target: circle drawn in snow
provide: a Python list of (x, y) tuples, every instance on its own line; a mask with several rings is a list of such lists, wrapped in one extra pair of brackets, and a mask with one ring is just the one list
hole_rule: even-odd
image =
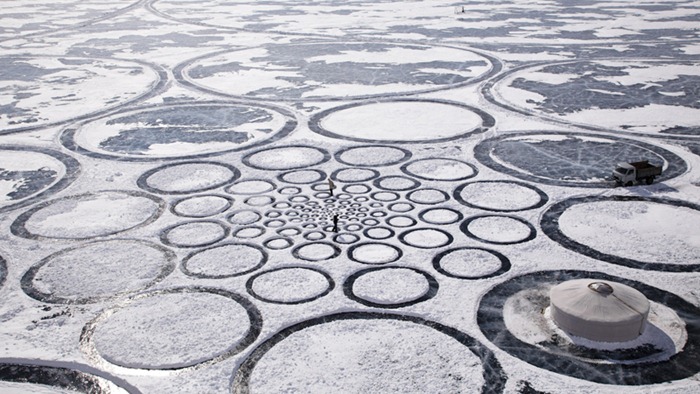
[(102, 191), (65, 197), (45, 202), (38, 205), (18, 216), (11, 226), (12, 234), (25, 238), (38, 240), (43, 239), (62, 239), (83, 240), (116, 234), (147, 225), (153, 222), (164, 212), (166, 204), (161, 198), (141, 192), (133, 191)]
[(373, 183), (374, 186), (380, 189), (390, 191), (403, 191), (412, 190), (420, 187), (422, 185), (419, 181), (403, 176), (384, 176), (374, 180)]
[(340, 255), (341, 249), (333, 243), (322, 241), (318, 242), (311, 242), (302, 244), (296, 247), (292, 251), (292, 255), (296, 258), (307, 261), (315, 262), (320, 261), (330, 260)]
[(661, 181), (671, 179), (685, 173), (688, 167), (685, 161), (677, 155), (663, 148), (636, 140), (594, 134), (557, 132), (529, 132), (523, 133), (502, 135), (482, 141), (474, 147), (475, 158), (481, 163), (494, 170), (526, 181), (558, 186), (596, 188), (609, 188), (614, 184), (609, 179), (613, 170), (619, 162), (626, 162), (632, 158), (643, 158), (656, 165), (664, 165), (663, 173), (657, 179)]
[[(252, 391), (279, 392), (288, 389), (302, 391), (312, 386), (321, 392), (336, 392), (340, 386), (346, 392), (364, 392), (368, 386), (379, 392), (432, 392), (437, 386), (453, 392), (482, 392), (503, 393), (506, 376), (496, 358), (490, 350), (468, 335), (453, 328), (418, 317), (380, 312), (345, 312), (315, 318), (287, 327), (260, 344), (242, 363), (233, 379), (232, 392), (241, 393)], [(429, 373), (406, 360), (420, 360), (421, 365), (431, 365), (431, 370), (440, 370), (441, 374)], [(336, 344), (336, 353), (329, 353), (322, 348), (329, 344)], [(296, 355), (291, 361), (287, 354)], [(274, 373), (277, 378), (272, 379), (269, 373)], [(393, 332), (403, 335), (386, 335)], [(471, 351), (465, 354), (465, 346)], [(387, 363), (387, 359), (398, 362)]]
[[(677, 272), (700, 272), (700, 245), (688, 239), (688, 234), (697, 233), (697, 223), (700, 218), (700, 205), (685, 201), (662, 198), (633, 196), (590, 196), (567, 199), (551, 206), (542, 216), (541, 225), (543, 232), (550, 238), (568, 249), (595, 259), (632, 268), (656, 271)], [(585, 230), (593, 231), (589, 234), (584, 234)]]
[(403, 202), (400, 202), (396, 203), (388, 204), (387, 209), (390, 211), (398, 213), (404, 213), (412, 211), (415, 208), (413, 204)]
[[(700, 308), (669, 292), (635, 281), (598, 272), (565, 270), (537, 272), (515, 277), (490, 289), (481, 299), (477, 313), (477, 322), (482, 332), (493, 344), (509, 354), (537, 367), (574, 378), (610, 385), (632, 385), (637, 386), (655, 384), (688, 378), (700, 372)], [(584, 347), (583, 357), (577, 356), (575, 347), (564, 351), (556, 348), (552, 350), (522, 341), (511, 332), (505, 323), (504, 308), (508, 299), (523, 290), (533, 290), (570, 280), (584, 278), (595, 279), (620, 283), (631, 287), (641, 292), (649, 301), (663, 305), (673, 310), (684, 323), (687, 336), (684, 348), (667, 360), (651, 362), (643, 360), (634, 364), (635, 353), (627, 354), (619, 351), (603, 351)], [(610, 362), (613, 356), (629, 358), (626, 362)]]
[(423, 210), (418, 214), (418, 218), (423, 221), (429, 224), (438, 225), (444, 225), (457, 223), (463, 219), (463, 214), (456, 210), (450, 208), (444, 207), (437, 207)]
[(478, 174), (478, 169), (473, 165), (456, 159), (440, 158), (427, 158), (411, 161), (401, 166), (401, 171), (408, 175), (424, 180), (439, 181), (459, 181), (468, 179), (474, 177)]
[(251, 296), (262, 301), (275, 304), (294, 305), (311, 302), (321, 298), (330, 293), (335, 288), (335, 283), (329, 274), (316, 268), (304, 267), (281, 267), (259, 273), (250, 277), (246, 283), (246, 289)]
[(312, 184), (326, 179), (327, 177), (326, 173), (320, 170), (310, 169), (305, 170), (294, 170), (290, 171), (280, 174), (277, 178), (279, 181), (291, 184)]
[(322, 149), (310, 146), (300, 145), (287, 145), (259, 150), (248, 154), (242, 158), (242, 162), (249, 167), (260, 170), (278, 171), (283, 170), (291, 170), (305, 168), (321, 164), (329, 161), (331, 157), (329, 153)]
[(480, 109), (451, 101), (404, 98), (389, 101), (352, 103), (325, 110), (314, 115), (309, 121), (309, 126), (312, 131), (327, 137), (360, 142), (391, 143), (430, 143), (452, 141), (484, 132), (495, 124), (494, 118)]
[[(0, 362), (0, 391), (16, 393), (72, 393), (76, 392), (89, 393), (99, 393), (109, 389), (109, 392), (139, 392), (139, 390), (121, 379), (107, 374), (86, 365), (54, 361), (48, 362), (32, 359), (13, 359), (6, 362)], [(41, 365), (44, 363), (52, 365)]]
[[(62, 250), (43, 259), (28, 270), (21, 279), (22, 290), (31, 297), (42, 302), (62, 304), (90, 304), (148, 288), (161, 281), (175, 269), (176, 255), (167, 249), (146, 241), (122, 239), (122, 240), (99, 241)], [(99, 255), (99, 259), (94, 258)]]
[(137, 185), (144, 190), (159, 194), (186, 194), (207, 191), (232, 183), (240, 177), (240, 171), (233, 166), (223, 163), (208, 161), (194, 161), (181, 163), (167, 164), (150, 170), (143, 174), (137, 181)]
[(426, 272), (411, 267), (374, 267), (358, 271), (349, 276), (343, 285), (344, 294), (352, 300), (369, 307), (394, 309), (406, 307), (426, 301), (432, 298), (437, 294), (439, 286), (437, 280)]
[(366, 237), (375, 240), (381, 240), (390, 238), (394, 236), (395, 234), (394, 230), (386, 227), (374, 227), (363, 230), (363, 233)]
[(263, 246), (269, 249), (274, 250), (280, 250), (288, 248), (294, 245), (294, 241), (290, 238), (281, 236), (282, 237), (273, 237), (268, 239), (263, 242)]
[(413, 217), (405, 215), (396, 215), (389, 217), (385, 220), (387, 224), (393, 227), (401, 228), (405, 228), (413, 226), (417, 224), (417, 221)]
[(265, 265), (268, 260), (268, 254), (260, 247), (254, 244), (244, 243), (229, 243), (218, 245), (194, 252), (184, 258), (180, 267), (181, 271), (188, 276), (205, 279), (218, 279), (235, 277), (247, 274), (256, 270)]
[(361, 237), (357, 235), (352, 233), (349, 233), (345, 232), (347, 233), (342, 233), (336, 234), (333, 238), (334, 242), (341, 244), (352, 244), (359, 241)]
[(246, 204), (255, 207), (260, 207), (274, 203), (276, 201), (274, 197), (265, 195), (260, 195), (262, 196), (255, 196), (249, 197), (243, 201)]
[(629, 58), (621, 59), (581, 60), (543, 64), (511, 70), (490, 83), (489, 99), (499, 105), (521, 113), (543, 117), (567, 125), (574, 124), (590, 130), (623, 132), (649, 136), (700, 136), (698, 130), (700, 113), (691, 87), (700, 79), (699, 62), (673, 60)]
[(421, 188), (423, 189), (418, 189), (411, 192), (406, 195), (406, 199), (417, 204), (428, 205), (434, 205), (446, 202), (450, 199), (449, 195), (445, 192), (441, 190), (432, 188)]
[(412, 153), (405, 149), (393, 146), (385, 145), (364, 145), (362, 146), (356, 146), (342, 149), (336, 152), (334, 156), (336, 161), (342, 164), (354, 167), (379, 167), (396, 165), (412, 158)]
[(352, 194), (364, 194), (370, 192), (372, 189), (368, 186), (364, 184), (350, 184), (342, 186), (342, 191)]
[(266, 193), (276, 189), (276, 185), (270, 181), (265, 179), (242, 179), (231, 185), (226, 188), (225, 191), (231, 194), (240, 195), (253, 195)]
[(261, 226), (244, 226), (246, 227), (241, 227), (233, 231), (232, 236), (236, 238), (247, 239), (257, 238), (262, 235), (266, 232), (266, 228)]
[(534, 226), (520, 217), (503, 215), (477, 215), (466, 219), (460, 226), (460, 230), (466, 235), (471, 238), (486, 243), (502, 245), (507, 245), (523, 243), (532, 240), (536, 237), (536, 230)]
[(104, 311), (83, 328), (80, 340), (81, 348), (90, 360), (99, 363), (103, 360), (109, 365), (120, 367), (126, 371), (141, 370), (173, 370), (194, 369), (213, 364), (241, 352), (255, 341), (260, 333), (262, 325), (262, 315), (252, 303), (240, 295), (222, 289), (193, 287), (183, 287), (138, 294)]
[(208, 194), (206, 195), (200, 195), (184, 198), (173, 203), (170, 209), (173, 214), (183, 217), (194, 218), (202, 218), (212, 216), (227, 211), (233, 204), (234, 200), (229, 197), (220, 195)]
[(212, 245), (222, 240), (228, 236), (229, 232), (228, 227), (217, 221), (211, 220), (204, 220), (202, 221), (195, 221), (179, 223), (163, 230), (160, 235), (160, 241), (166, 245), (181, 248), (185, 248), (204, 247)]
[(376, 242), (364, 242), (366, 243), (356, 244), (350, 247), (347, 252), (349, 259), (358, 263), (374, 265), (381, 265), (391, 263), (399, 260), (403, 255), (403, 251), (399, 248), (391, 244)]
[(454, 278), (471, 280), (491, 278), (502, 274), (510, 270), (511, 266), (510, 260), (502, 254), (496, 251), (484, 248), (468, 247), (460, 247), (446, 250), (441, 252), (433, 257), (432, 263), (435, 270), (446, 276)]
[(242, 210), (237, 210), (232, 212), (227, 218), (230, 223), (236, 225), (246, 225), (254, 223), (258, 221), (263, 217), (258, 211), (247, 209)]
[[(228, 50), (204, 55), (177, 66), (173, 72), (179, 82), (191, 87), (221, 96), (262, 100), (305, 101), (326, 101), (360, 99), (431, 92), (463, 86), (477, 82), (496, 70), (490, 58), (466, 49), (428, 45), (370, 42), (326, 42), (273, 44), (262, 47)], [(419, 61), (411, 63), (412, 56), (419, 57)]]
[(92, 58), (40, 56), (1, 56), (0, 61), (4, 73), (0, 77), (0, 89), (5, 97), (11, 98), (8, 109), (3, 109), (3, 114), (0, 118), (0, 135), (25, 131), (81, 120), (96, 114), (110, 111), (145, 97), (163, 87), (168, 79), (166, 72), (152, 65), (134, 61)]
[(341, 168), (333, 172), (330, 177), (334, 180), (340, 182), (348, 183), (352, 183), (363, 182), (373, 180), (380, 176), (380, 172), (376, 170), (367, 168)]
[(422, 249), (429, 249), (440, 248), (451, 244), (454, 240), (453, 236), (448, 232), (435, 228), (415, 228), (401, 233), (398, 238), (403, 243), (409, 246)]
[(461, 185), (456, 188), (453, 194), (455, 200), (469, 207), (491, 211), (500, 212), (512, 212), (528, 210), (542, 207), (547, 203), (548, 197), (542, 190), (526, 183), (514, 181), (507, 181), (488, 180), (484, 181), (477, 181)]
[[(384, 202), (391, 202), (399, 200), (400, 196), (398, 193), (396, 193), (388, 191), (385, 191), (381, 192), (375, 192), (370, 195), (371, 198), (377, 201)], [(372, 206), (371, 203), (370, 206)]]
[(0, 145), (0, 182), (5, 184), (0, 192), (0, 213), (6, 212), (32, 204), (46, 197), (54, 194), (66, 188), (77, 178), (81, 167), (79, 162), (71, 157), (62, 153), (47, 149), (33, 147)]
[(254, 106), (215, 102), (188, 103), (142, 108), (125, 111), (64, 130), (60, 138), (61, 142), (66, 148), (88, 156), (104, 159), (143, 161), (147, 160), (184, 159), (210, 156), (247, 149), (275, 141), (290, 133), (296, 126), (296, 121), (293, 115), (285, 110), (261, 105)]

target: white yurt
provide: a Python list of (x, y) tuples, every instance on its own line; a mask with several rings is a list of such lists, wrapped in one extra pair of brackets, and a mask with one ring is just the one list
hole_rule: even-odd
[(595, 279), (577, 279), (561, 283), (553, 287), (550, 291), (550, 308), (551, 316), (557, 326), (569, 334), (596, 341), (609, 342), (622, 342), (635, 339), (644, 331), (650, 307), (650, 303), (642, 293), (626, 285), (614, 282)]

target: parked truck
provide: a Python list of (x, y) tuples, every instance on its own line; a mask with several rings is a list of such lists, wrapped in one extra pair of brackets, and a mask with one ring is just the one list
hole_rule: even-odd
[(635, 182), (644, 182), (648, 185), (652, 184), (656, 176), (662, 175), (662, 166), (656, 166), (648, 162), (648, 160), (643, 161), (627, 163), (619, 163), (613, 172), (613, 178), (618, 185), (631, 186)]

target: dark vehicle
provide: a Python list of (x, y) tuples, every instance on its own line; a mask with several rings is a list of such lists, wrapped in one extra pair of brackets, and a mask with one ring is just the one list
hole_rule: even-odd
[(646, 161), (642, 161), (629, 163), (618, 163), (617, 167), (613, 172), (613, 177), (618, 185), (631, 186), (635, 182), (641, 182), (643, 181), (648, 185), (652, 184), (656, 176), (662, 175), (662, 166), (656, 166)]

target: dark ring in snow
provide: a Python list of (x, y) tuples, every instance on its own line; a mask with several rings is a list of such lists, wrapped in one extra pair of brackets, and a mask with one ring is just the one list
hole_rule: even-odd
[(1, 289), (7, 276), (8, 271), (7, 270), (7, 262), (0, 254), (0, 287)]
[[(587, 137), (608, 140), (636, 147), (648, 154), (653, 154), (657, 158), (667, 162), (668, 166), (656, 180), (662, 181), (674, 178), (683, 174), (687, 171), (688, 167), (684, 159), (672, 152), (661, 147), (640, 141), (622, 138), (614, 136), (596, 134), (542, 131), (500, 135), (484, 140), (477, 144), (474, 148), (474, 157), (482, 164), (496, 171), (527, 181), (537, 183), (557, 186), (591, 188), (610, 188), (615, 184), (611, 181), (582, 182), (575, 179), (570, 180), (561, 178), (548, 178), (531, 174), (525, 170), (521, 171), (502, 164), (490, 156), (493, 150), (499, 144), (507, 139), (523, 137), (544, 135), (548, 136), (579, 137)], [(608, 174), (612, 173), (613, 167), (611, 166)], [(529, 161), (533, 161), (531, 157), (527, 157)]]
[[(163, 229), (160, 234), (160, 240), (164, 245), (180, 248), (186, 248), (207, 247), (213, 245), (227, 237), (230, 231), (229, 227), (218, 221), (212, 220), (202, 220), (198, 221), (181, 222)], [(194, 244), (173, 242), (168, 237), (172, 231), (179, 227), (191, 224), (205, 224), (205, 223), (218, 225), (223, 230), (221, 235), (211, 240), (201, 243)]]
[[(477, 215), (468, 218), (461, 223), (460, 229), (464, 234), (473, 239), (486, 243), (500, 245), (510, 245), (522, 243), (530, 241), (536, 238), (537, 232), (533, 225), (524, 219), (516, 216), (506, 215)], [(512, 219), (527, 226), (529, 230), (529, 234), (524, 238), (514, 241), (497, 241), (484, 239), (477, 236), (471, 232), (468, 228), (471, 223), (476, 220), (490, 217), (499, 217)]]
[[(280, 171), (300, 169), (319, 165), (328, 162), (331, 158), (330, 153), (323, 149), (307, 145), (282, 145), (280, 146), (272, 147), (258, 150), (247, 154), (241, 159), (242, 163), (251, 168), (259, 170), (272, 171)], [(286, 148), (299, 148), (315, 150), (323, 155), (321, 159), (313, 163), (307, 163), (297, 164), (280, 168), (268, 168), (251, 163), (251, 159), (254, 155), (262, 153), (269, 153), (276, 150)]]
[[(277, 180), (281, 182), (291, 184), (298, 185), (313, 184), (320, 181), (327, 179), (327, 174), (323, 171), (315, 169), (300, 169), (295, 170), (287, 171), (277, 176)], [(301, 172), (302, 171), (309, 172), (313, 172), (317, 175), (315, 179), (308, 181), (294, 181), (285, 179), (285, 177), (297, 172)]]
[(110, 392), (108, 384), (112, 384), (131, 394), (138, 394), (140, 390), (120, 378), (86, 365), (68, 362), (26, 359), (0, 358), (0, 381), (32, 385), (34, 384), (85, 393), (97, 393)]
[[(635, 281), (598, 272), (564, 270), (560, 271), (544, 271), (527, 274), (510, 279), (494, 287), (482, 297), (477, 313), (477, 322), (483, 334), (495, 345), (509, 354), (537, 367), (567, 376), (598, 383), (614, 385), (650, 385), (688, 378), (700, 372), (700, 309), (675, 294)], [(685, 322), (687, 337), (684, 349), (665, 361), (651, 363), (645, 362), (634, 364), (586, 362), (582, 359), (572, 357), (563, 352), (552, 353), (541, 348), (521, 341), (509, 331), (504, 321), (503, 308), (508, 298), (522, 290), (531, 289), (546, 283), (557, 284), (566, 280), (588, 278), (605, 280), (622, 283), (643, 293), (649, 300), (670, 307)]]
[[(254, 225), (250, 225), (252, 226), (246, 226), (238, 228), (233, 231), (231, 235), (236, 238), (247, 239), (256, 238), (262, 235), (267, 231), (265, 227)], [(240, 233), (249, 230), (252, 229), (258, 230), (258, 233), (252, 236), (241, 236)]]
[[(240, 178), (241, 173), (237, 168), (231, 165), (224, 163), (212, 161), (191, 161), (185, 162), (171, 163), (151, 169), (139, 177), (136, 184), (142, 189), (156, 194), (177, 195), (197, 193), (212, 190), (233, 183)], [(190, 190), (177, 190), (173, 191), (163, 190), (153, 187), (148, 184), (148, 179), (158, 172), (176, 166), (185, 166), (192, 164), (205, 164), (223, 167), (231, 171), (232, 175), (226, 180), (208, 186)]]
[(236, 394), (250, 393), (250, 382), (253, 371), (257, 364), (268, 351), (288, 337), (307, 328), (336, 321), (353, 320), (393, 320), (413, 323), (425, 326), (433, 329), (452, 338), (465, 346), (480, 359), (483, 370), (484, 385), (480, 391), (484, 394), (490, 393), (494, 394), (503, 393), (507, 377), (496, 357), (488, 348), (470, 336), (463, 332), (448, 326), (416, 316), (405, 315), (383, 312), (342, 312), (334, 314), (322, 316), (301, 322), (285, 328), (278, 332), (255, 348), (242, 363), (236, 372), (232, 382), (231, 391)]
[[(449, 194), (441, 190), (432, 188), (424, 188), (420, 189), (414, 190), (406, 194), (406, 199), (416, 204), (425, 205), (436, 205), (444, 203), (450, 200)], [(418, 201), (413, 194), (425, 191), (434, 191), (441, 195), (444, 199), (441, 201), (430, 202), (422, 201)]]
[[(263, 248), (256, 244), (248, 243), (226, 243), (221, 245), (212, 246), (190, 253), (183, 260), (180, 269), (185, 275), (192, 277), (204, 279), (221, 279), (241, 276), (257, 270), (265, 265), (269, 259), (269, 255)], [(188, 265), (191, 259), (200, 254), (211, 250), (229, 246), (243, 246), (252, 248), (260, 252), (261, 256), (259, 261), (255, 266), (236, 273), (224, 275), (212, 275), (204, 273), (199, 273), (191, 271), (188, 267)]]
[(570, 238), (561, 231), (559, 224), (560, 217), (567, 209), (575, 205), (586, 203), (604, 201), (630, 201), (649, 202), (687, 208), (700, 211), (700, 205), (685, 201), (653, 197), (629, 196), (589, 196), (566, 199), (553, 205), (542, 215), (540, 224), (543, 232), (550, 238), (565, 248), (592, 258), (614, 264), (632, 268), (654, 271), (677, 272), (700, 272), (700, 264), (689, 264), (685, 265), (659, 262), (645, 262), (633, 259), (613, 255), (601, 252), (589, 246), (580, 243)]
[[(262, 178), (246, 178), (242, 179), (237, 179), (235, 183), (228, 186), (224, 189), (227, 193), (235, 195), (257, 195), (262, 194), (273, 191), (277, 188), (276, 184), (268, 179)], [(231, 190), (240, 184), (247, 182), (256, 182), (265, 183), (270, 186), (265, 190), (260, 191), (256, 190), (252, 191), (233, 191)]]
[[(484, 180), (480, 181), (476, 181), (463, 184), (454, 189), (453, 196), (455, 200), (468, 207), (489, 211), (498, 212), (515, 212), (528, 210), (542, 207), (547, 203), (549, 199), (546, 193), (534, 186), (523, 182), (502, 180)], [(476, 204), (470, 203), (463, 198), (461, 194), (464, 189), (470, 185), (480, 183), (505, 183), (514, 184), (534, 191), (540, 198), (538, 202), (534, 204), (520, 208), (508, 209), (501, 209), (485, 207)]]
[[(88, 240), (100, 237), (108, 236), (117, 234), (146, 226), (156, 221), (166, 209), (166, 202), (159, 197), (139, 191), (127, 190), (102, 190), (97, 192), (92, 192), (64, 197), (59, 198), (41, 203), (35, 206), (19, 215), (11, 225), (10, 230), (12, 234), (23, 238), (35, 240), (59, 239), (82, 240)], [(120, 193), (133, 197), (146, 198), (157, 205), (156, 211), (140, 223), (128, 228), (113, 230), (103, 233), (86, 237), (59, 237), (40, 235), (32, 233), (26, 226), (26, 222), (37, 212), (57, 202), (74, 200), (78, 201), (83, 198), (109, 192)]]
[[(414, 226), (418, 223), (412, 216), (404, 215), (394, 215), (385, 219), (386, 224), (393, 227), (398, 228), (405, 228)], [(408, 224), (403, 224), (401, 225), (394, 223), (396, 219), (404, 219), (408, 220)]]
[[(413, 190), (418, 188), (421, 186), (421, 182), (411, 178), (400, 175), (392, 175), (388, 176), (383, 176), (378, 178), (373, 181), (373, 185), (377, 188), (383, 190), (392, 192)], [(411, 186), (399, 187), (392, 187), (382, 186), (382, 182), (386, 180), (393, 178), (399, 178), (403, 180), (407, 180), (411, 182)]]
[[(80, 128), (99, 119), (94, 117), (75, 126), (71, 126), (63, 130), (59, 138), (60, 143), (67, 149), (86, 156), (101, 159), (131, 162), (141, 162), (167, 160), (186, 160), (219, 156), (229, 153), (242, 151), (255, 148), (278, 141), (291, 133), (298, 126), (295, 116), (286, 109), (266, 104), (245, 104), (221, 101), (204, 101), (202, 102), (189, 102), (151, 105), (134, 108), (129, 107), (116, 112), (110, 112), (106, 117), (114, 117), (120, 114), (133, 112), (138, 113), (153, 112), (163, 109), (174, 108), (219, 107), (235, 107), (262, 108), (271, 112), (276, 112), (284, 117), (286, 123), (270, 137), (242, 147), (226, 149), (219, 151), (193, 154), (150, 157), (142, 157), (92, 151), (79, 145), (76, 135)], [(208, 127), (202, 127), (205, 131)]]
[[(494, 250), (476, 247), (459, 247), (446, 250), (439, 253), (433, 257), (432, 264), (435, 270), (444, 275), (453, 278), (471, 280), (485, 279), (498, 276), (510, 270), (511, 266), (510, 260), (504, 255)], [(472, 250), (483, 251), (491, 254), (498, 258), (501, 264), (498, 269), (490, 273), (478, 276), (467, 276), (454, 274), (448, 271), (441, 266), (441, 260), (447, 255), (458, 250)]]
[[(436, 249), (441, 248), (450, 244), (454, 241), (454, 237), (448, 232), (437, 228), (422, 227), (408, 230), (401, 233), (398, 237), (399, 241), (406, 245), (417, 248), (422, 249)], [(432, 246), (424, 246), (413, 244), (406, 240), (406, 237), (412, 233), (418, 231), (434, 231), (442, 234), (446, 237), (446, 241), (440, 245)]]
[[(387, 243), (375, 242), (365, 242), (358, 244), (356, 244), (348, 248), (347, 253), (348, 258), (354, 262), (367, 265), (383, 265), (395, 262), (401, 259), (403, 255), (403, 250), (393, 245)], [(358, 248), (369, 246), (370, 245), (378, 245), (390, 248), (396, 252), (396, 256), (388, 261), (381, 261), (377, 262), (365, 261), (358, 260), (354, 254)]]
[[(188, 218), (203, 218), (216, 215), (224, 212), (228, 210), (234, 204), (234, 199), (228, 196), (223, 195), (219, 194), (201, 194), (203, 195), (198, 195), (182, 198), (171, 203), (170, 208), (170, 212), (177, 216)], [(178, 212), (177, 207), (179, 204), (192, 199), (201, 198), (204, 197), (217, 197), (227, 201), (226, 202), (225, 206), (214, 213), (204, 215), (200, 214), (194, 215), (188, 215), (181, 212)]]
[[(281, 250), (286, 249), (294, 245), (294, 241), (290, 237), (280, 236), (276, 236), (267, 239), (263, 242), (263, 246), (269, 249), (274, 250)], [(275, 241), (281, 241), (285, 243), (282, 245), (272, 245)]]
[(21, 152), (24, 151), (40, 153), (51, 157), (61, 162), (65, 169), (65, 173), (57, 182), (45, 189), (38, 192), (23, 200), (0, 208), (0, 213), (2, 213), (30, 205), (49, 196), (59, 192), (69, 186), (79, 175), (81, 171), (81, 166), (79, 162), (72, 157), (54, 150), (37, 147), (6, 145), (0, 145), (0, 151), (4, 150)]
[(177, 366), (147, 369), (141, 368), (133, 368), (123, 365), (119, 365), (120, 367), (138, 371), (158, 370), (165, 371), (173, 371), (194, 370), (217, 363), (241, 352), (255, 342), (261, 332), (263, 324), (263, 318), (261, 313), (252, 302), (240, 295), (226, 290), (217, 288), (193, 286), (194, 287), (179, 287), (155, 290), (134, 295), (104, 310), (85, 325), (82, 330), (79, 341), (81, 351), (94, 363), (103, 363), (114, 365), (105, 360), (99, 353), (93, 338), (98, 325), (106, 320), (116, 312), (127, 307), (133, 302), (142, 299), (167, 294), (192, 293), (206, 293), (218, 295), (229, 299), (235, 302), (245, 309), (249, 320), (249, 326), (246, 334), (241, 340), (223, 352), (209, 359), (201, 361), (195, 361)]
[[(338, 150), (334, 155), (335, 160), (340, 163), (352, 167), (365, 167), (369, 166), (376, 167), (381, 167), (392, 166), (409, 160), (412, 156), (412, 152), (406, 149), (395, 146), (385, 145), (358, 145)], [(378, 164), (372, 163), (368, 164), (362, 163), (350, 163), (342, 159), (342, 154), (358, 149), (364, 149), (366, 148), (383, 148), (394, 151), (400, 151), (403, 156), (396, 160), (389, 162)]]
[[(418, 217), (421, 220), (429, 224), (438, 225), (444, 225), (457, 223), (463, 219), (463, 214), (455, 209), (440, 206), (440, 207), (429, 208), (419, 212)], [(436, 222), (428, 220), (425, 216), (429, 213), (435, 210), (444, 210), (449, 211), (454, 213), (456, 217), (453, 221), (447, 222)]]
[[(314, 262), (329, 260), (333, 259), (339, 256), (341, 252), (340, 248), (334, 244), (326, 241), (312, 241), (314, 242), (309, 242), (299, 245), (292, 250), (292, 254), (295, 258), (307, 261)], [(323, 256), (322, 257), (314, 258), (307, 256), (303, 256), (300, 254), (300, 250), (308, 246), (312, 246), (313, 245), (324, 245), (329, 246), (333, 249), (333, 253), (327, 257)]]
[[(460, 160), (448, 158), (436, 157), (428, 158), (414, 160), (410, 162), (404, 164), (399, 168), (402, 172), (409, 176), (415, 177), (423, 180), (436, 181), (446, 181), (450, 182), (457, 181), (461, 181), (469, 179), (475, 177), (479, 172), (478, 168), (474, 165)], [(408, 168), (411, 165), (423, 161), (427, 161), (434, 160), (437, 159), (447, 161), (451, 161), (459, 163), (467, 166), (474, 172), (468, 175), (453, 179), (448, 180), (430, 177), (422, 176), (411, 172)]]
[[(396, 232), (392, 229), (387, 227), (372, 227), (364, 230), (363, 233), (364, 236), (370, 239), (377, 240), (382, 240), (390, 238), (394, 236)], [(375, 231), (384, 231), (388, 234), (387, 235), (383, 237), (378, 237), (373, 235), (369, 235), (373, 232), (377, 232)], [(369, 220), (371, 219), (367, 219), (365, 220)]]
[[(336, 139), (358, 142), (394, 144), (422, 144), (454, 141), (467, 138), (473, 135), (485, 132), (496, 124), (494, 117), (482, 110), (459, 102), (435, 99), (405, 98), (399, 99), (391, 99), (377, 100), (351, 103), (327, 109), (317, 113), (309, 119), (309, 127), (311, 131), (323, 136)], [(334, 113), (348, 109), (362, 106), (386, 103), (405, 103), (403, 102), (416, 103), (427, 103), (448, 105), (461, 108), (469, 111), (481, 118), (481, 124), (469, 130), (464, 130), (459, 134), (447, 137), (421, 140), (403, 140), (399, 139), (393, 140), (374, 139), (349, 136), (337, 133), (327, 129), (322, 124), (323, 120)]]
[[(415, 268), (402, 266), (385, 266), (381, 267), (373, 267), (360, 270), (353, 273), (346, 279), (343, 285), (344, 294), (350, 299), (363, 305), (376, 308), (395, 309), (411, 306), (428, 300), (436, 296), (439, 288), (437, 280), (431, 275), (424, 271)], [(356, 280), (366, 274), (377, 271), (386, 270), (392, 270), (395, 269), (410, 270), (423, 276), (426, 280), (428, 284), (428, 290), (419, 297), (412, 300), (396, 303), (382, 303), (376, 302), (357, 296), (354, 292), (353, 287)]]
[[(347, 184), (342, 187), (342, 191), (353, 195), (369, 193), (372, 189), (368, 186), (362, 183), (353, 183), (351, 184)], [(354, 190), (356, 189), (363, 189), (362, 191)]]
[[(246, 282), (246, 290), (251, 296), (261, 301), (274, 304), (289, 305), (296, 305), (311, 302), (321, 298), (330, 293), (335, 287), (335, 283), (331, 276), (326, 272), (314, 267), (298, 266), (287, 266), (283, 267), (280, 267), (258, 273), (250, 277)], [(259, 277), (266, 274), (278, 271), (287, 270), (290, 269), (302, 269), (315, 272), (321, 274), (327, 281), (328, 286), (325, 290), (318, 294), (308, 298), (294, 301), (282, 301), (270, 299), (262, 296), (256, 293), (253, 288), (254, 281)]]
[[(154, 276), (152, 276), (150, 281), (139, 289), (136, 289), (126, 292), (131, 293), (141, 291), (151, 287), (160, 282), (173, 272), (175, 268), (177, 257), (175, 253), (170, 250), (159, 245), (145, 240), (129, 239), (113, 239), (115, 240), (97, 241), (64, 249), (50, 255), (46, 257), (36, 264), (30, 267), (23, 275), (20, 281), (21, 287), (25, 294), (32, 298), (42, 302), (56, 304), (89, 304), (112, 299), (125, 294), (124, 290), (117, 291), (110, 295), (94, 296), (90, 296), (78, 298), (68, 298), (56, 295), (50, 291), (46, 292), (36, 288), (33, 282), (36, 276), (44, 266), (50, 263), (55, 259), (73, 251), (92, 245), (123, 241), (134, 242), (156, 250), (162, 254), (163, 261), (160, 271)], [(0, 286), (2, 283), (2, 257), (0, 257)], [(144, 276), (149, 273), (143, 272)]]
[[(349, 182), (354, 183), (361, 182), (365, 182), (373, 180), (377, 178), (381, 175), (380, 172), (374, 169), (368, 168), (350, 167), (352, 168), (341, 168), (336, 170), (331, 173), (330, 178), (335, 181), (340, 182)], [(358, 170), (370, 172), (372, 174), (367, 177), (360, 179), (339, 179), (338, 176), (341, 172), (348, 171), (352, 171), (354, 170)]]

